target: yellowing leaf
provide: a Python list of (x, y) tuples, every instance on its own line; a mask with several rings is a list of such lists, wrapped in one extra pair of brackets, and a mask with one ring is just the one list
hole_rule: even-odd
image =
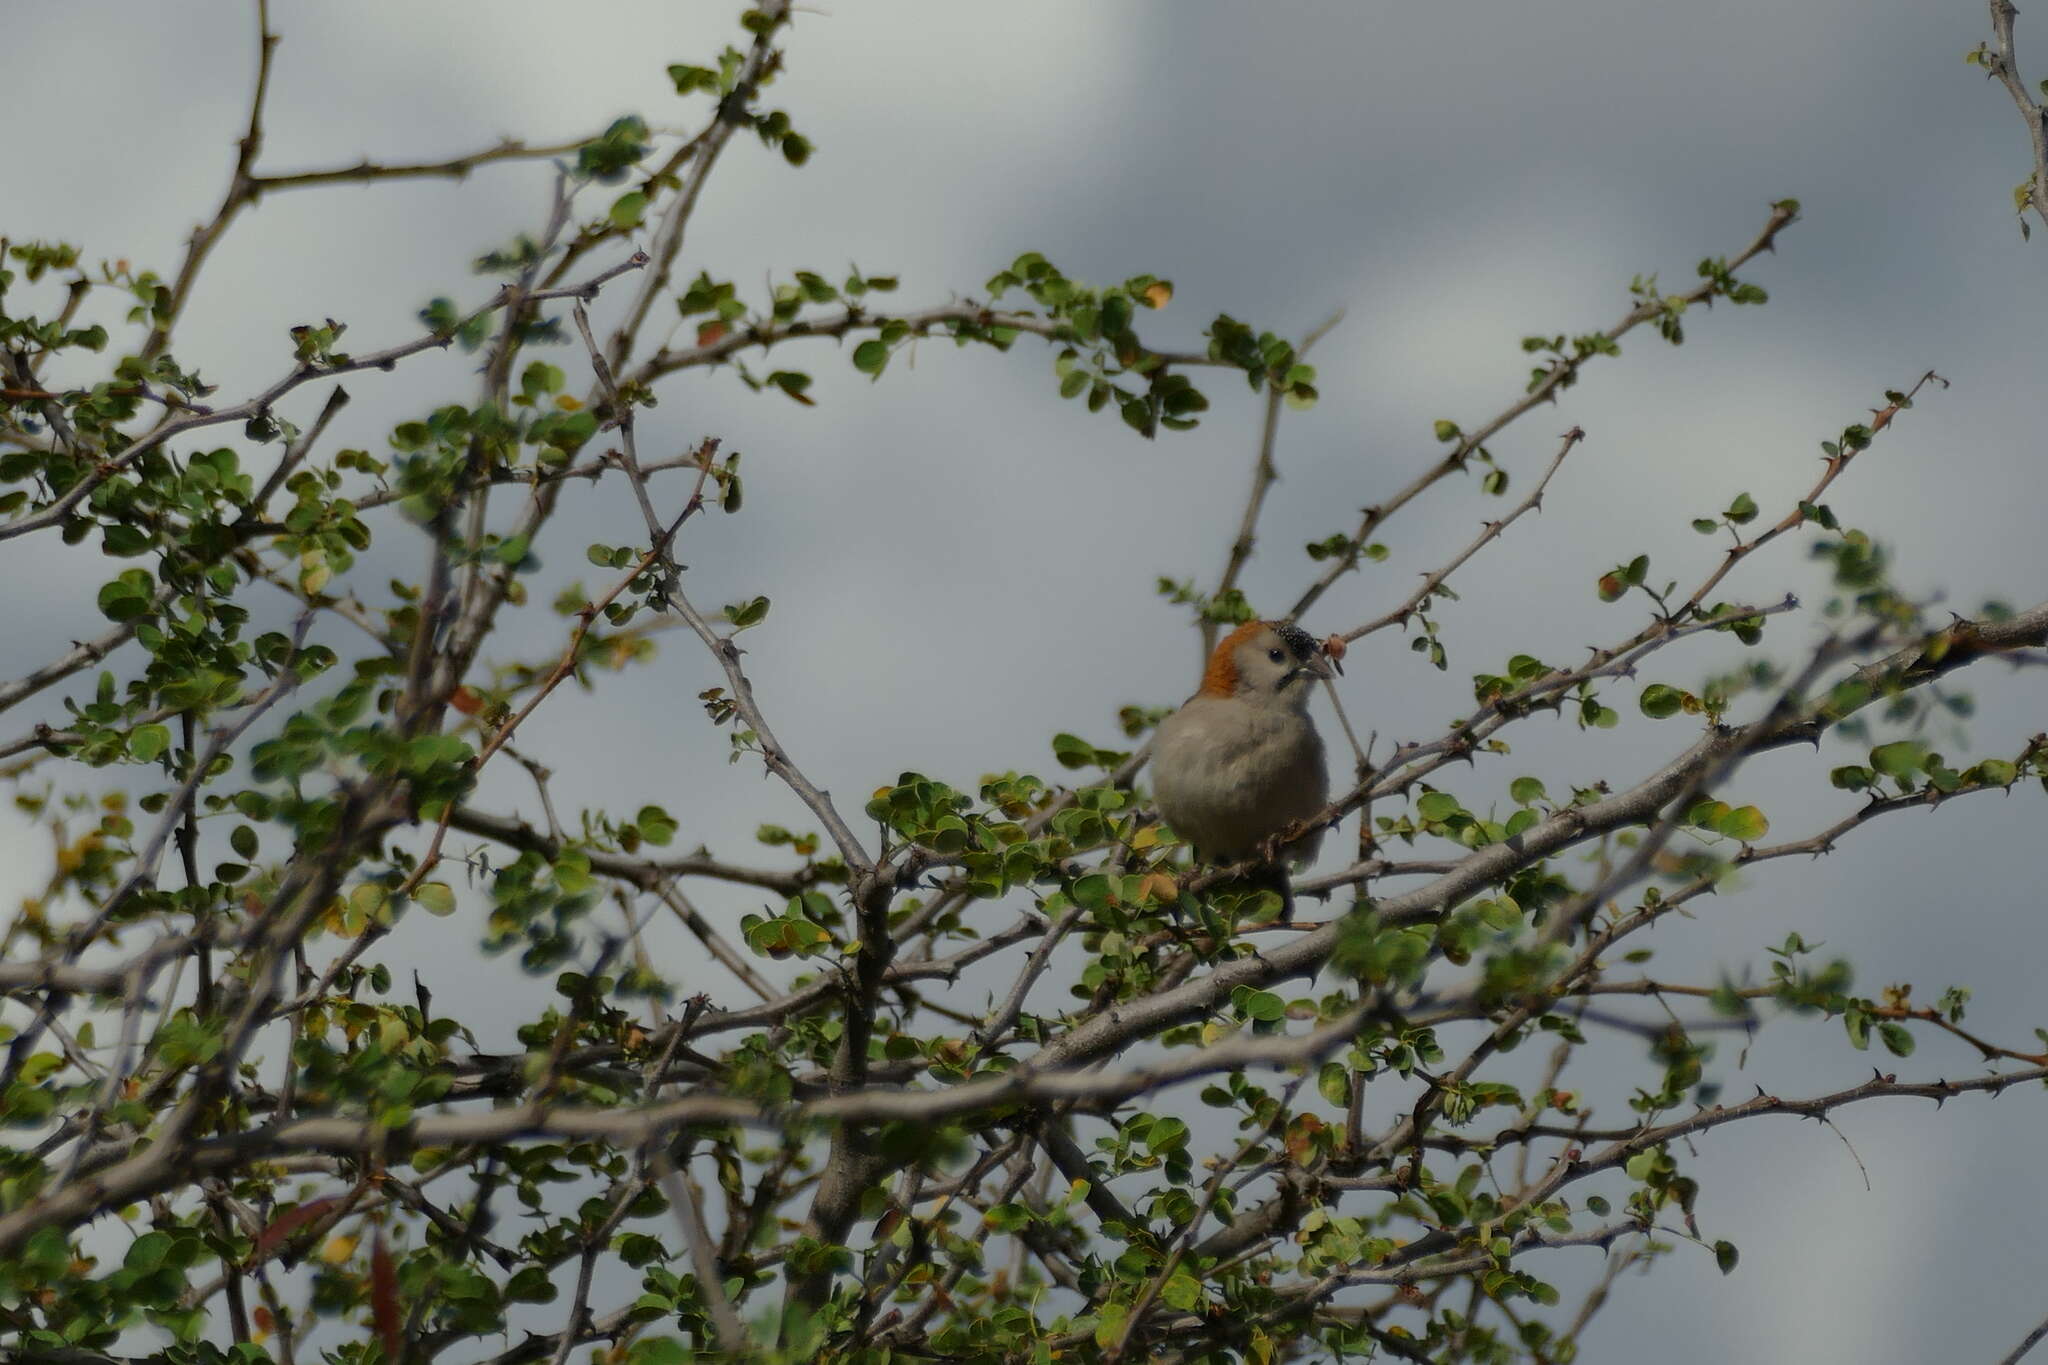
[(1146, 875), (1140, 882), (1140, 896), (1165, 904), (1171, 904), (1177, 900), (1179, 892), (1176, 880), (1171, 876), (1162, 872), (1153, 872)]

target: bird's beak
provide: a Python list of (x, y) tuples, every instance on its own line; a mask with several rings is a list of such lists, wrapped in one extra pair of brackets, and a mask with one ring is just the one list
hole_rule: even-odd
[(1341, 674), (1341, 666), (1326, 654), (1319, 650), (1295, 667), (1291, 675), (1295, 677), (1312, 677), (1328, 681)]

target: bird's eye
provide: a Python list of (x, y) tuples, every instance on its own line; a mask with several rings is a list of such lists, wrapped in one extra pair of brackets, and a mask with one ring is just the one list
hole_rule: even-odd
[(1276, 647), (1269, 650), (1268, 654), (1271, 661), (1277, 663), (1285, 662), (1285, 655), (1282, 649)]

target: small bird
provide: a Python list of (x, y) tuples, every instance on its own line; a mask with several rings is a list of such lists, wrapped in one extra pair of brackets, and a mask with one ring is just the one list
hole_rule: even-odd
[[(1338, 668), (1321, 643), (1290, 622), (1254, 621), (1239, 627), (1217, 645), (1206, 667), (1200, 690), (1158, 726), (1153, 758), (1155, 796), (1161, 815), (1201, 858), (1224, 864), (1255, 856), (1274, 857), (1271, 841), (1319, 813), (1329, 799), (1323, 742), (1307, 712), (1313, 680), (1333, 677)], [(1291, 846), (1289, 858), (1312, 860), (1322, 835), (1319, 830)], [(1282, 919), (1291, 917), (1292, 906), (1284, 875), (1276, 875), (1285, 906)]]

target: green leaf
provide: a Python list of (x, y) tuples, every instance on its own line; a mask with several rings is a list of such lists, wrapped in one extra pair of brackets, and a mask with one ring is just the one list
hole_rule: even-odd
[(1024, 1205), (1012, 1202), (995, 1205), (989, 1209), (983, 1220), (985, 1226), (994, 1232), (1005, 1233), (1014, 1232), (1028, 1225), (1032, 1216), (1029, 1208)]
[(428, 882), (417, 886), (412, 897), (421, 907), (437, 917), (444, 917), (454, 912), (456, 905), (454, 893), (448, 884), (440, 882)]
[(769, 385), (778, 388), (789, 397), (805, 406), (813, 406), (816, 402), (807, 396), (806, 391), (811, 385), (812, 381), (808, 373), (779, 371), (770, 374), (765, 382)]
[(562, 891), (574, 895), (589, 889), (592, 883), (590, 858), (584, 850), (576, 848), (567, 848), (558, 853), (553, 865), (553, 873), (556, 884)]
[(1765, 834), (1769, 827), (1768, 820), (1757, 806), (1749, 805), (1730, 810), (1716, 820), (1714, 827), (1719, 833), (1746, 842), (1753, 842)]
[(1434, 425), (1434, 435), (1439, 442), (1448, 443), (1458, 440), (1462, 434), (1458, 424), (1447, 419), (1438, 419)]
[(1184, 1312), (1194, 1311), (1202, 1300), (1202, 1289), (1200, 1281), (1183, 1270), (1172, 1275), (1161, 1288), (1160, 1298), (1170, 1306)]
[(1052, 747), (1057, 760), (1064, 768), (1077, 769), (1096, 765), (1097, 751), (1093, 745), (1077, 736), (1062, 732), (1052, 738)]
[(565, 376), (560, 368), (541, 361), (534, 361), (528, 365), (522, 373), (521, 384), (522, 393), (529, 398), (560, 392), (565, 382)]
[(1730, 812), (1730, 808), (1725, 803), (1707, 797), (1695, 803), (1687, 813), (1686, 822), (1697, 827), (1712, 829), (1716, 827), (1720, 819)]
[(1256, 991), (1250, 993), (1242, 1004), (1243, 1011), (1248, 1018), (1261, 1022), (1275, 1022), (1283, 1018), (1285, 1013), (1285, 1001), (1278, 995), (1269, 991)]
[(636, 190), (620, 196), (611, 206), (608, 212), (608, 219), (614, 227), (629, 230), (639, 226), (643, 219), (648, 200), (644, 192)]
[(1519, 805), (1528, 806), (1546, 798), (1547, 794), (1543, 782), (1532, 776), (1522, 776), (1512, 782), (1510, 790), (1511, 798)]
[(504, 1286), (504, 1293), (507, 1300), (514, 1302), (530, 1302), (543, 1303), (552, 1301), (557, 1295), (557, 1288), (548, 1271), (539, 1265), (527, 1265), (514, 1273)]
[(1870, 765), (1884, 775), (1900, 779), (1908, 778), (1920, 770), (1927, 754), (1926, 746), (1917, 741), (1903, 740), (1878, 746), (1870, 751)]
[(1683, 709), (1684, 694), (1677, 689), (1660, 683), (1648, 685), (1639, 696), (1639, 707), (1643, 714), (1654, 719), (1667, 718)]
[(1446, 792), (1428, 792), (1417, 801), (1417, 813), (1424, 820), (1431, 823), (1441, 822), (1458, 813), (1461, 808), (1459, 801), (1454, 795)]
[[(689, 1365), (695, 1356), (681, 1341), (673, 1337), (642, 1337), (634, 1341), (626, 1365)], [(673, 1305), (661, 1298), (661, 1313), (666, 1314), (673, 1311)], [(642, 1295), (641, 1303), (660, 1297), (653, 1295)]]
[(1717, 1266), (1724, 1276), (1730, 1274), (1736, 1269), (1739, 1258), (1739, 1252), (1733, 1244), (1725, 1240), (1716, 1241), (1713, 1248)]
[(165, 725), (151, 724), (139, 727), (128, 735), (128, 748), (131, 757), (140, 761), (153, 761), (168, 748), (171, 742), (171, 733)]
[(101, 612), (114, 622), (125, 622), (143, 616), (150, 610), (155, 585), (152, 577), (146, 570), (130, 569), (124, 571), (115, 579), (102, 586), (97, 595), (97, 603)]
[(677, 95), (687, 95), (697, 90), (717, 93), (720, 84), (717, 72), (709, 68), (682, 64), (668, 66), (667, 71), (674, 83)]
[(1698, 518), (1690, 522), (1694, 530), (1702, 534), (1710, 534), (1717, 530), (1720, 523), (1714, 519)]
[(1334, 1106), (1346, 1106), (1350, 1099), (1349, 1071), (1341, 1062), (1324, 1062), (1318, 1072), (1317, 1086), (1319, 1094), (1328, 1103)]
[(2016, 765), (2009, 760), (1987, 759), (1972, 767), (1966, 775), (1979, 784), (1990, 786), (2009, 786), (2016, 780), (2018, 773)]
[(1757, 505), (1746, 491), (1739, 494), (1724, 513), (1727, 520), (1738, 525), (1745, 524), (1755, 519), (1758, 513)]
[(153, 543), (150, 534), (141, 528), (123, 523), (105, 526), (103, 534), (103, 546), (108, 555), (118, 557), (130, 557), (147, 552)]
[(1500, 932), (1508, 932), (1519, 928), (1521, 924), (1520, 908), (1511, 897), (1502, 896), (1488, 899), (1479, 903), (1478, 909), (1481, 920), (1490, 928)]
[(852, 359), (856, 370), (877, 377), (887, 365), (890, 353), (888, 348), (881, 340), (869, 339), (862, 342), (855, 348)]
[(764, 596), (758, 596), (744, 603), (728, 605), (723, 610), (723, 614), (734, 626), (736, 630), (745, 629), (757, 624), (767, 617), (770, 607), (770, 599)]
[(671, 842), (680, 826), (661, 806), (647, 805), (641, 808), (635, 818), (634, 824), (639, 829), (643, 839), (656, 846), (665, 846)]
[(163, 1265), (172, 1248), (172, 1238), (162, 1231), (150, 1231), (135, 1240), (127, 1250), (123, 1264), (126, 1269), (146, 1273), (154, 1271)]
[(1913, 1034), (1900, 1022), (1887, 1020), (1879, 1022), (1878, 1029), (1880, 1037), (1889, 1052), (1896, 1056), (1905, 1057), (1912, 1055), (1915, 1049), (1915, 1040)]
[(1148, 1151), (1156, 1155), (1185, 1149), (1190, 1137), (1190, 1131), (1185, 1121), (1171, 1116), (1154, 1120), (1145, 1132), (1144, 1142)]

